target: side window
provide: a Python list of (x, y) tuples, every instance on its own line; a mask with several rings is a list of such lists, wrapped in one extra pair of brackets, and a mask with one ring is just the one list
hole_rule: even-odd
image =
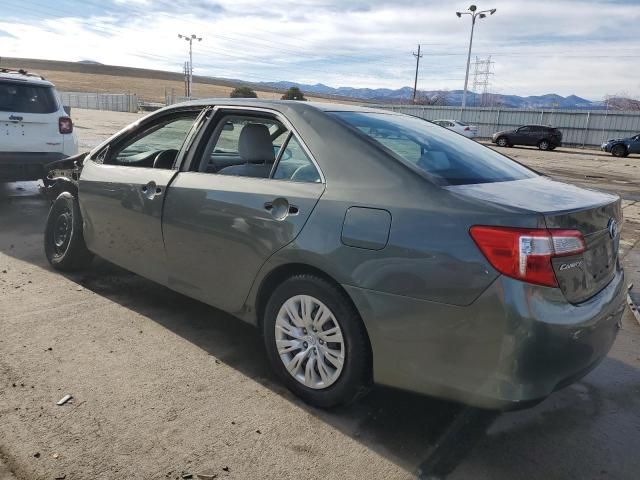
[(190, 112), (164, 120), (159, 119), (158, 123), (152, 125), (106, 156), (104, 163), (123, 166), (140, 167), (171, 168), (186, 137), (198, 115), (199, 111)]
[(320, 174), (311, 160), (295, 137), (291, 136), (283, 152), (273, 175), (273, 179), (289, 180), (293, 181), (318, 183), (321, 182)]
[(527, 126), (525, 126), (518, 129), (519, 134), (520, 133), (525, 133), (525, 134), (530, 132), (531, 130), (531, 128)]
[(206, 151), (198, 168), (199, 172), (264, 178), (268, 177), (282, 145), (288, 134), (287, 128), (276, 119), (249, 115), (227, 115), (219, 121), (213, 134)]

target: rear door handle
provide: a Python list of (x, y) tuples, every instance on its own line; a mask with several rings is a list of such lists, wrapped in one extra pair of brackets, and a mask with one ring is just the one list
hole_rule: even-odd
[(292, 215), (296, 215), (299, 213), (299, 209), (297, 206), (289, 204), (288, 200), (284, 198), (277, 198), (270, 202), (265, 202), (263, 206), (266, 211), (270, 212), (273, 217), (277, 220), (284, 220), (287, 216)]

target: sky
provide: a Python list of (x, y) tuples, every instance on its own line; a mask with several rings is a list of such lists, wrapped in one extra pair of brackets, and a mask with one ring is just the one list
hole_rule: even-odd
[[(426, 90), (463, 89), (471, 20), (469, 16), (456, 17), (455, 11), (465, 11), (470, 3), (450, 0), (261, 0), (0, 0), (0, 56), (74, 61), (91, 60), (107, 64), (180, 71), (188, 53), (188, 43), (178, 38), (178, 34), (197, 34), (203, 41), (194, 43), (194, 74), (258, 81), (290, 81), (352, 87), (395, 88), (414, 85), (415, 52), (420, 42), (422, 54), (417, 88)], [(494, 93), (528, 95), (556, 93), (564, 96), (574, 94), (594, 101), (618, 93), (640, 98), (640, 0), (495, 0), (477, 4), (480, 10), (496, 8), (496, 14), (476, 21), (472, 59), (492, 56), (492, 73), (488, 90)], [(474, 81), (472, 64), (469, 85)]]

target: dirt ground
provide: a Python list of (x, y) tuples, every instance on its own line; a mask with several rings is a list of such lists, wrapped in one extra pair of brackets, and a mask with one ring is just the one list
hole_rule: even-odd
[[(380, 387), (355, 405), (325, 412), (306, 406), (286, 391), (269, 372), (258, 332), (224, 313), (99, 260), (91, 270), (67, 276), (52, 271), (42, 253), (42, 232), (48, 208), (35, 183), (0, 184), (0, 479), (179, 479), (206, 473), (202, 478), (233, 479), (413, 479), (417, 468), (461, 410), (458, 405)], [(529, 410), (503, 414), (467, 458), (458, 467), (450, 479), (636, 479), (640, 464), (637, 447), (640, 436), (640, 326), (628, 310), (613, 349), (600, 366), (583, 379)], [(621, 254), (629, 280), (640, 286), (640, 157), (619, 160), (590, 151), (541, 152), (531, 149), (508, 149), (505, 153), (545, 173), (577, 183), (620, 193), (624, 199), (625, 220)], [(135, 119), (136, 115), (76, 110), (72, 111), (82, 147), (89, 148)], [(55, 403), (68, 393), (74, 398), (60, 407)]]

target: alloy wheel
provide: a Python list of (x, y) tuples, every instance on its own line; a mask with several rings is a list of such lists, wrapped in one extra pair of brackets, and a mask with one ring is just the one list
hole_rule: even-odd
[(300, 383), (311, 389), (324, 389), (335, 383), (339, 378), (344, 366), (346, 354), (346, 347), (341, 328), (335, 316), (326, 305), (314, 297), (307, 295), (296, 295), (285, 301), (279, 311), (275, 323), (275, 337), (278, 354), (289, 374)]

